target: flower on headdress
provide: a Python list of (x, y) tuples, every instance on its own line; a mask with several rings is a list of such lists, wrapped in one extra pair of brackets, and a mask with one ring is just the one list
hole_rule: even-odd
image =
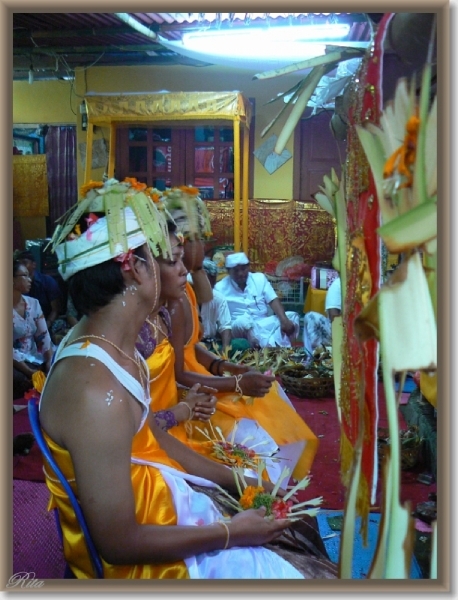
[(142, 191), (146, 190), (147, 186), (145, 183), (139, 182), (138, 182), (136, 178), (125, 177), (123, 181), (130, 184), (132, 188), (133, 188), (138, 191)]
[(133, 250), (131, 249), (126, 252), (119, 255), (114, 258), (114, 261), (121, 263), (121, 268), (123, 271), (127, 271), (131, 270), (131, 267), (129, 261), (133, 254)]
[(87, 224), (87, 226), (88, 228), (96, 222), (99, 218), (98, 216), (93, 213), (89, 213), (89, 216), (85, 219)]
[(175, 234), (180, 244), (183, 245), (185, 240), (185, 238), (182, 232), (179, 231), (175, 233)]
[(155, 188), (150, 187), (145, 189), (145, 191), (147, 195), (151, 198), (154, 203), (159, 203), (160, 201), (161, 195), (159, 191)]
[(87, 183), (82, 185), (80, 189), (80, 193), (81, 197), (85, 197), (88, 192), (93, 189), (100, 188), (104, 187), (104, 183), (100, 181), (92, 181), (92, 180)]
[(189, 195), (196, 196), (200, 193), (198, 188), (190, 186), (179, 186), (178, 189), (185, 193)]

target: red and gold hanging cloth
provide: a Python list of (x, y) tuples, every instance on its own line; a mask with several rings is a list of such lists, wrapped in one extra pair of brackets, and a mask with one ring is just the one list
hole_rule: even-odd
[(381, 279), (381, 241), (375, 230), (380, 226), (380, 214), (375, 185), (369, 165), (354, 126), (368, 122), (378, 125), (382, 106), (383, 47), (387, 28), (393, 15), (387, 12), (379, 23), (372, 48), (368, 51), (352, 83), (347, 142), (346, 183), (347, 221), (347, 286), (343, 314), (342, 368), (340, 398), (342, 420), (341, 445), (341, 476), (346, 487), (350, 483), (355, 452), (361, 446), (362, 461), (356, 506), (357, 514), (362, 517), (362, 532), (367, 533), (367, 521), (370, 505), (374, 503), (377, 479), (377, 439), (378, 399), (377, 394), (378, 342), (374, 339), (363, 342), (359, 341), (354, 330), (354, 321), (364, 306), (379, 291)]

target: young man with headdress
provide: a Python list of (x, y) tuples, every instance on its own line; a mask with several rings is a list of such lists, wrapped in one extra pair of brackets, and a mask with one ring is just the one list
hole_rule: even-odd
[[(265, 520), (263, 509), (245, 511), (226, 521), (209, 495), (195, 490), (195, 486), (208, 491), (219, 485), (234, 489), (232, 471), (194, 453), (147, 419), (150, 401), (147, 369), (135, 346), (139, 330), (150, 312), (156, 309), (160, 291), (158, 266), (152, 255), (171, 255), (166, 228), (158, 212), (142, 191), (112, 180), (100, 190), (91, 188), (65, 224), (57, 229), (53, 241), (58, 256), (60, 273), (69, 285), (69, 291), (77, 307), (84, 315), (60, 345), (43, 390), (40, 403), (40, 422), (51, 451), (64, 474), (76, 491), (93, 539), (102, 559), (105, 578), (127, 579), (222, 578), (305, 578), (308, 568), (301, 572), (273, 551), (262, 546), (278, 537), (289, 524), (288, 520)], [(61, 484), (45, 464), (46, 481), (51, 493), (51, 505), (58, 508), (63, 534), (66, 560), (78, 578), (92, 578), (92, 570), (84, 539), (68, 498)], [(87, 210), (100, 210), (100, 204), (107, 213), (106, 217), (89, 216), (87, 230), (68, 239), (74, 225)], [(335, 577), (335, 568), (327, 561), (319, 561), (303, 552), (300, 563), (320, 567), (318, 577)]]

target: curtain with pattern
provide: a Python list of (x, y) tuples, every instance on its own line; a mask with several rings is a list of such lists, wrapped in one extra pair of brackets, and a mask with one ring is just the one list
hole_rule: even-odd
[(76, 203), (78, 198), (77, 181), (76, 142), (76, 126), (55, 126), (49, 125), (45, 140), (45, 149), (47, 164), (47, 170), (49, 190), (49, 215), (51, 232), (55, 227), (55, 221), (60, 217), (72, 206)]

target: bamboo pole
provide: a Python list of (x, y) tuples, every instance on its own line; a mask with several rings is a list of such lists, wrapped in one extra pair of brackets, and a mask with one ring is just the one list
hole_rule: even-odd
[(108, 166), (108, 178), (114, 178), (115, 161), (116, 145), (116, 126), (113, 122), (110, 125), (109, 155)]
[(86, 155), (85, 166), (84, 183), (89, 183), (92, 171), (92, 157), (93, 135), (93, 124), (89, 121), (87, 126), (86, 143)]
[(248, 207), (249, 169), (249, 129), (245, 126), (243, 130), (243, 164), (242, 179), (243, 183), (242, 188), (242, 230), (242, 248), (244, 253), (248, 255), (248, 230), (249, 224), (248, 213), (249, 205)]
[(234, 252), (240, 252), (240, 121), (234, 119)]

